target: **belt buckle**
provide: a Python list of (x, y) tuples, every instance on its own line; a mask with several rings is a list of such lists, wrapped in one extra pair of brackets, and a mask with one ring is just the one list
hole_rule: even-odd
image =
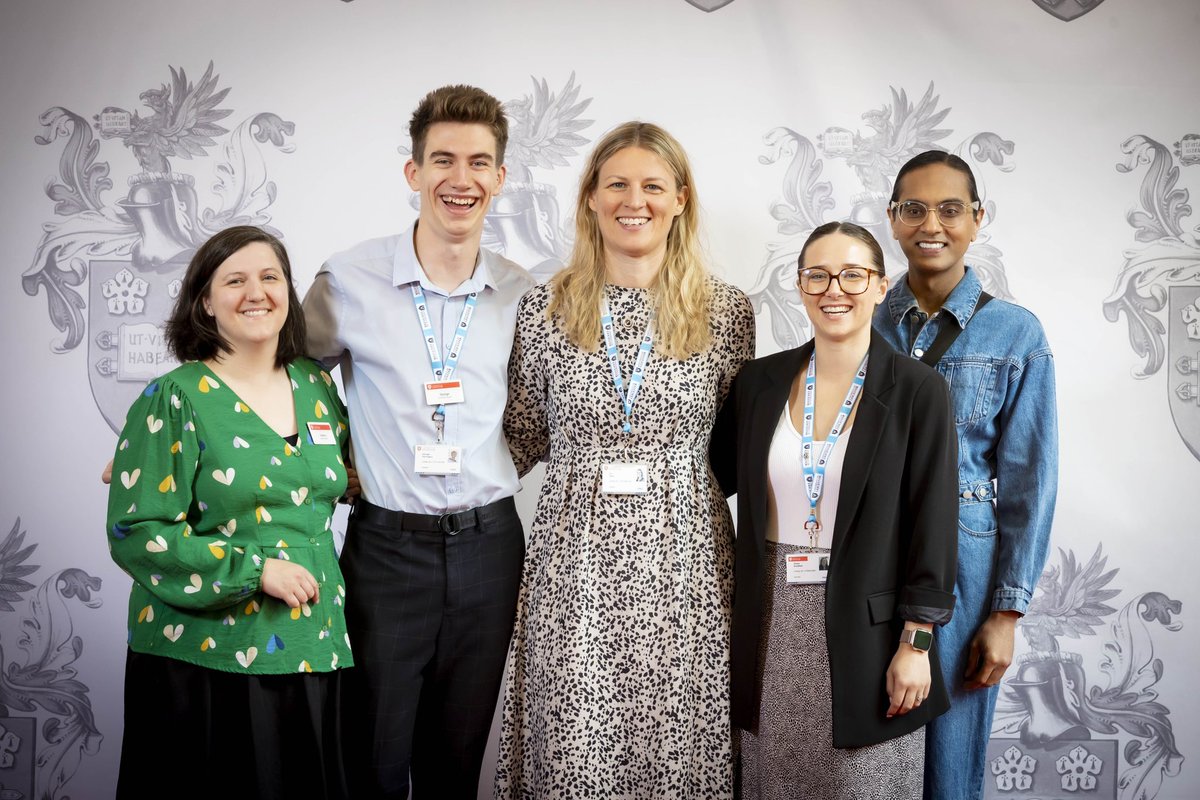
[(461, 528), (457, 527), (457, 513), (444, 513), (438, 516), (437, 524), (441, 532), (447, 535), (454, 536), (461, 532)]

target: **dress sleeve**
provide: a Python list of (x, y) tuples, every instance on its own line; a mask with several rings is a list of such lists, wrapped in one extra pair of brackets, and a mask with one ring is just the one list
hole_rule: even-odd
[(913, 622), (943, 624), (951, 620), (955, 599), (953, 589), (956, 577), (958, 504), (957, 497), (957, 438), (952, 417), (948, 386), (940, 375), (930, 372), (914, 394), (909, 454), (905, 469), (905, 483), (910, 529), (907, 550), (906, 578), (897, 607), (897, 616)]
[(114, 561), (136, 581), (161, 600), (173, 606), (190, 609), (213, 609), (233, 605), (260, 589), (262, 556), (257, 546), (230, 546), (223, 537), (195, 535), (188, 518), (193, 509), (193, 483), (198, 471), (201, 453), (194, 412), (185, 393), (169, 380), (160, 378), (148, 385), (131, 408), (115, 454), (107, 517), (110, 551)]
[(549, 450), (549, 431), (547, 401), (548, 385), (542, 353), (544, 345), (545, 327), (544, 321), (545, 303), (536, 301), (534, 293), (540, 290), (535, 289), (523, 297), (518, 309), (516, 330), (509, 364), (508, 379), (509, 394), (504, 416), (504, 433), (518, 473), (522, 477), (528, 473), (538, 461), (547, 459)]

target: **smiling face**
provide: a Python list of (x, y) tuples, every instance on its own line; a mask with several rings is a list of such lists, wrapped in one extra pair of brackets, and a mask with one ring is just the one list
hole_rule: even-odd
[(253, 242), (235, 252), (218, 266), (211, 278), (208, 293), (203, 302), (205, 311), (215, 318), (217, 331), (234, 353), (267, 345), (274, 351), (289, 311), (288, 278), (274, 250), (264, 242)]
[(426, 132), (423, 156), (420, 161), (411, 158), (405, 165), (405, 174), (411, 188), (420, 194), (420, 227), (440, 240), (450, 242), (468, 241), (481, 235), (491, 198), (501, 193), (506, 169), (499, 164), (496, 137), (486, 125), (474, 123), (440, 122), (430, 126)]
[(894, 212), (890, 213), (892, 232), (908, 260), (910, 270), (928, 279), (945, 275), (956, 280), (965, 272), (964, 258), (970, 244), (975, 240), (983, 212), (968, 212), (963, 220), (953, 227), (945, 227), (932, 209), (945, 201), (957, 201), (969, 206), (972, 201), (967, 177), (961, 172), (945, 164), (934, 163), (914, 169), (903, 177), (897, 191), (897, 202), (919, 201), (931, 209), (920, 225), (910, 226), (900, 221)]
[(632, 260), (649, 259), (661, 263), (673, 222), (685, 209), (688, 195), (687, 188), (678, 185), (668, 165), (654, 153), (639, 147), (627, 147), (618, 151), (600, 165), (596, 187), (588, 197), (588, 208), (595, 214), (606, 255)]
[(843, 292), (840, 280), (831, 281), (826, 292), (820, 295), (801, 294), (805, 310), (814, 327), (817, 338), (829, 341), (845, 341), (869, 335), (871, 320), (875, 307), (882, 302), (887, 290), (887, 278), (877, 273), (883, 267), (875, 263), (871, 250), (864, 242), (840, 232), (835, 232), (810, 242), (805, 251), (802, 269), (819, 268), (834, 276), (847, 269), (871, 270), (866, 290), (862, 294), (852, 295)]

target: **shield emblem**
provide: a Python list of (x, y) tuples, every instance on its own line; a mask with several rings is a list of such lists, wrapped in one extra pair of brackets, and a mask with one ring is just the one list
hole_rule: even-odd
[[(33, 717), (11, 717), (0, 717), (0, 798), (35, 798), (35, 774), (38, 719)], [(4, 705), (0, 704), (0, 711), (8, 710)]]
[(172, 261), (156, 269), (140, 269), (130, 261), (97, 260), (90, 262), (88, 368), (90, 385), (97, 406), (114, 432), (119, 433), (123, 426), (128, 409), (147, 381), (172, 369), (177, 363), (167, 352), (162, 326), (173, 309), (187, 261)]
[(1168, 343), (1168, 399), (1173, 419), (1178, 432), (1193, 456), (1200, 460), (1200, 285), (1170, 286), (1169, 293)]
[(1034, 0), (1035, 4), (1047, 12), (1061, 20), (1068, 22), (1086, 14), (1101, 4), (1105, 0)]
[(703, 11), (710, 13), (732, 3), (734, 0), (685, 0), (691, 5)]

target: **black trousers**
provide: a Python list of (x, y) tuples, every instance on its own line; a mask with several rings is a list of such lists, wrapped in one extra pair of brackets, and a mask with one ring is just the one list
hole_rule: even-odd
[(410, 777), (415, 798), (474, 800), (512, 631), (525, 547), (522, 526), (511, 497), (476, 509), (477, 524), (458, 533), (412, 529), (402, 525), (398, 516), (361, 502), (351, 517), (340, 562), (347, 586), (346, 615), (356, 667), (348, 691), (343, 728), (348, 736), (346, 769), (354, 798), (408, 798)]

